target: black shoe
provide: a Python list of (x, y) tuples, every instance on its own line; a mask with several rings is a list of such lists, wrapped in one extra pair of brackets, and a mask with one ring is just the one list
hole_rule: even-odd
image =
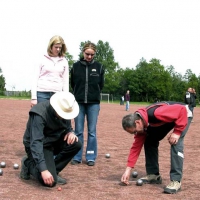
[(93, 161), (88, 161), (87, 164), (89, 166), (94, 166), (95, 164), (95, 162)]
[(76, 160), (72, 160), (71, 163), (72, 165), (76, 165), (82, 163)]
[(28, 157), (24, 156), (21, 161), (21, 169), (20, 176), (22, 179), (29, 180), (30, 178), (30, 174), (27, 167), (25, 166), (24, 162), (27, 158)]
[(161, 184), (162, 183), (162, 179), (160, 175), (150, 174), (144, 177), (140, 178), (143, 182), (143, 183), (152, 184)]
[(67, 183), (66, 179), (62, 178), (59, 176), (57, 176), (57, 184), (62, 185), (66, 184)]

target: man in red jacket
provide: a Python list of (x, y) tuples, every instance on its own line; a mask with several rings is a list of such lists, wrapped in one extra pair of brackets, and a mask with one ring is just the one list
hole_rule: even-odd
[(184, 154), (183, 153), (184, 144), (183, 143), (185, 135), (189, 127), (192, 118), (192, 114), (187, 105), (181, 103), (175, 102), (159, 102), (151, 105), (145, 108), (138, 109), (134, 114), (130, 114), (125, 116), (122, 121), (122, 125), (124, 130), (131, 134), (134, 134), (134, 141), (130, 150), (126, 169), (121, 179), (122, 182), (128, 185), (131, 172), (132, 168), (134, 167), (143, 146), (144, 145), (146, 168), (147, 176), (142, 178), (144, 183), (155, 184), (162, 184), (162, 179), (159, 173), (158, 153), (159, 141), (163, 139), (169, 133), (168, 140), (171, 146), (171, 164), (170, 177), (171, 183), (164, 188), (164, 192), (170, 194), (177, 193), (181, 188), (181, 184), (183, 165)]

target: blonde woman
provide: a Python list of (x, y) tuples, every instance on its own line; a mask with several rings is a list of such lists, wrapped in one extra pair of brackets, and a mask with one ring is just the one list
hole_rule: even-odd
[(64, 56), (67, 51), (67, 49), (64, 41), (62, 37), (57, 35), (51, 38), (48, 45), (47, 50), (47, 54), (43, 55), (41, 62), (39, 66), (36, 70), (35, 76), (33, 81), (31, 93), (31, 106), (33, 106), (40, 102), (47, 100), (49, 100), (52, 95), (56, 92), (64, 91), (69, 92), (69, 68), (68, 63)]
[[(102, 89), (104, 85), (104, 70), (101, 64), (93, 60), (96, 52), (96, 47), (93, 43), (89, 42), (84, 45), (82, 52), (83, 52), (83, 57), (78, 62), (74, 63), (71, 72), (71, 85), (75, 97), (80, 109), (79, 114), (75, 119), (75, 133), (83, 144), (84, 140), (84, 122), (86, 116), (87, 122), (87, 127), (88, 132), (86, 152), (85, 154), (86, 162), (88, 166), (94, 166), (97, 155), (97, 143), (96, 128), (100, 107), (100, 94)], [(83, 149), (82, 145), (82, 149), (78, 153), (72, 160), (71, 164), (75, 165), (82, 162)]]

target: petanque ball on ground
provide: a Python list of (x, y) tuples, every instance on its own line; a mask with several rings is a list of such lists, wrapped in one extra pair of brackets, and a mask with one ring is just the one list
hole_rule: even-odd
[(1, 168), (5, 168), (6, 167), (6, 163), (5, 162), (1, 162), (0, 165)]
[(143, 185), (143, 181), (140, 179), (139, 178), (136, 182), (137, 187), (138, 186), (142, 186)]
[(135, 178), (137, 178), (138, 174), (138, 172), (137, 171), (133, 171), (132, 173), (132, 177)]
[(110, 154), (108, 152), (105, 156), (106, 158), (110, 158)]
[(3, 170), (1, 168), (0, 170), (0, 176), (4, 175), (3, 174)]
[(19, 169), (19, 165), (15, 163), (13, 166), (14, 169)]

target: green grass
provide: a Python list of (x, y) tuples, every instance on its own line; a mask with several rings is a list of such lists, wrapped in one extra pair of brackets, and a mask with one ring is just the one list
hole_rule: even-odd
[[(1, 96), (0, 94), (0, 99), (9, 99), (24, 100), (31, 100), (31, 97), (24, 97), (10, 96)], [(147, 106), (151, 104), (150, 102), (130, 102), (131, 105), (142, 105)], [(110, 101), (110, 104), (120, 104), (120, 102), (118, 101), (112, 101), (114, 102)], [(104, 101), (100, 101), (103, 103), (107, 103), (109, 102), (102, 100)], [(199, 103), (198, 105), (197, 103), (196, 107), (200, 107)], [(124, 105), (125, 107), (125, 102)]]
[[(142, 105), (147, 106), (153, 103), (151, 102), (130, 102), (131, 105), (141, 105), (144, 106)], [(112, 101), (114, 102), (110, 101), (111, 105), (112, 103), (115, 104), (120, 104), (120, 102), (118, 101)], [(197, 102), (196, 107), (200, 107), (200, 103), (199, 105)], [(108, 102), (103, 100), (104, 101), (100, 101), (104, 103), (108, 103)], [(125, 107), (125, 103), (124, 101), (124, 105)]]
[[(0, 99), (9, 99), (24, 100), (31, 100), (31, 97), (24, 97), (10, 96), (0, 96)], [(145, 102), (130, 102), (130, 104), (141, 105), (148, 105), (151, 103)], [(119, 104), (119, 101), (112, 101), (114, 102), (110, 101), (111, 104)], [(103, 103), (107, 103), (107, 101), (100, 101)], [(124, 105), (125, 107), (125, 102)]]
[(10, 99), (23, 100), (29, 100), (32, 98), (30, 97), (24, 97), (10, 96), (0, 96), (0, 99)]
[[(130, 102), (131, 106), (132, 104), (137, 105), (144, 105), (145, 106), (151, 104), (150, 102)], [(120, 104), (120, 102), (118, 101), (112, 101), (114, 102), (110, 101), (109, 103), (114, 104)], [(108, 101), (103, 101), (105, 100), (101, 101), (103, 103), (108, 103)], [(124, 105), (125, 107), (125, 102)]]

